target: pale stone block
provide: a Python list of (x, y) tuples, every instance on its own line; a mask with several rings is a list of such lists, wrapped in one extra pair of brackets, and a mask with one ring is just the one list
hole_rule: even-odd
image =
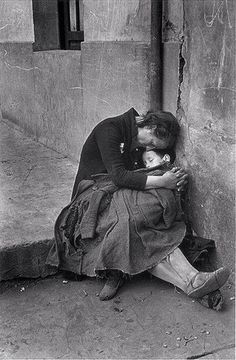
[(84, 0), (84, 13), (83, 17), (84, 21), (84, 31), (85, 41), (126, 41), (131, 40), (135, 41), (150, 42), (151, 36), (151, 0), (101, 0), (97, 1), (91, 0)]
[(149, 67), (150, 48), (148, 45), (134, 42), (91, 42), (82, 44), (83, 91), (84, 97), (83, 111), (86, 124), (86, 133), (88, 134), (95, 125), (104, 118), (118, 115), (133, 107), (140, 113), (146, 112), (150, 105), (150, 90)]
[(9, 42), (33, 42), (34, 40), (33, 16), (32, 11), (32, 0), (0, 0), (0, 43)]

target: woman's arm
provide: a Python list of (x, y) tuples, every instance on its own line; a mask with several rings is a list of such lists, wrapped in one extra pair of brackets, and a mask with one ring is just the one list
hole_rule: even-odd
[(176, 189), (181, 190), (187, 181), (188, 176), (182, 168), (175, 167), (169, 171), (160, 176), (153, 176), (151, 175), (147, 177), (147, 179), (145, 189), (159, 188)]
[(113, 124), (109, 124), (103, 123), (102, 126), (98, 127), (95, 134), (97, 143), (102, 159), (104, 165), (106, 169), (112, 180), (116, 186), (121, 187), (129, 188), (137, 190), (144, 190), (147, 178), (147, 175), (143, 173), (137, 173), (131, 170), (127, 170), (125, 167), (124, 160), (120, 150), (120, 144), (125, 141), (120, 131), (119, 127)]
[(176, 189), (184, 183), (187, 177), (183, 169), (175, 167), (161, 176), (149, 176), (143, 173), (140, 173), (126, 169), (123, 160), (120, 150), (120, 144), (123, 140), (117, 128), (111, 124), (105, 124), (96, 130), (96, 139), (101, 155), (104, 164), (115, 185), (119, 187), (124, 187), (138, 190), (142, 190), (154, 188), (159, 188)]

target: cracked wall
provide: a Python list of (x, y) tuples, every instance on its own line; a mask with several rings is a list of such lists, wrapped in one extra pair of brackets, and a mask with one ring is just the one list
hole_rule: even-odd
[(217, 249), (216, 262), (228, 264), (234, 270), (235, 225), (235, 91), (235, 2), (231, 0), (167, 0), (165, 4), (163, 18), (163, 47), (164, 51), (163, 82), (163, 108), (177, 114), (181, 127), (181, 136), (178, 146), (178, 156), (180, 164), (186, 168), (190, 176), (189, 181), (189, 199), (188, 207), (191, 221), (195, 231), (199, 235), (216, 240)]
[(177, 112), (182, 128), (182, 140), (179, 145), (180, 162), (187, 168), (190, 175), (189, 190), (189, 209), (194, 229), (198, 234), (215, 240), (218, 248), (217, 255), (218, 262), (222, 261), (234, 270), (235, 223), (235, 96), (235, 2), (231, 0), (202, 0), (196, 1), (184, 0), (184, 41), (180, 49), (180, 58), (183, 66), (179, 63), (181, 73), (180, 77)]

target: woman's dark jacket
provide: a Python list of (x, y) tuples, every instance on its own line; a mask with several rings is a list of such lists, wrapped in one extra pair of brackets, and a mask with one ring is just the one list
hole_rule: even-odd
[(99, 123), (93, 130), (87, 139), (82, 150), (78, 172), (75, 181), (72, 194), (72, 199), (77, 191), (78, 185), (81, 180), (91, 179), (91, 175), (102, 173), (108, 173), (116, 186), (129, 188), (137, 190), (144, 190), (147, 178), (147, 175), (140, 173), (135, 173), (132, 171), (141, 166), (141, 160), (142, 148), (139, 149), (136, 138), (138, 133), (138, 129), (136, 123), (135, 118), (139, 114), (132, 108), (120, 116), (106, 119)]

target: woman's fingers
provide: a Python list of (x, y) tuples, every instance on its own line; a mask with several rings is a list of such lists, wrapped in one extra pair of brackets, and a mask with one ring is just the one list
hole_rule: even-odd
[(175, 173), (175, 174), (177, 178), (180, 178), (186, 174), (184, 170), (180, 170)]
[(188, 176), (182, 168), (176, 167), (174, 168), (173, 168), (169, 171), (166, 172), (163, 176), (163, 177), (165, 180), (165, 185), (164, 187), (173, 189), (177, 188), (178, 190), (182, 188), (187, 182), (187, 178)]
[(180, 167), (173, 167), (170, 171), (174, 173), (175, 173), (181, 169)]
[(175, 173), (176, 177), (180, 178), (181, 177), (186, 174), (185, 170), (183, 168), (177, 167), (175, 167), (171, 169), (171, 172)]
[(188, 175), (186, 174), (184, 175), (183, 175), (177, 183), (177, 187), (181, 187), (185, 185), (185, 183), (186, 185), (188, 181), (187, 180)]

